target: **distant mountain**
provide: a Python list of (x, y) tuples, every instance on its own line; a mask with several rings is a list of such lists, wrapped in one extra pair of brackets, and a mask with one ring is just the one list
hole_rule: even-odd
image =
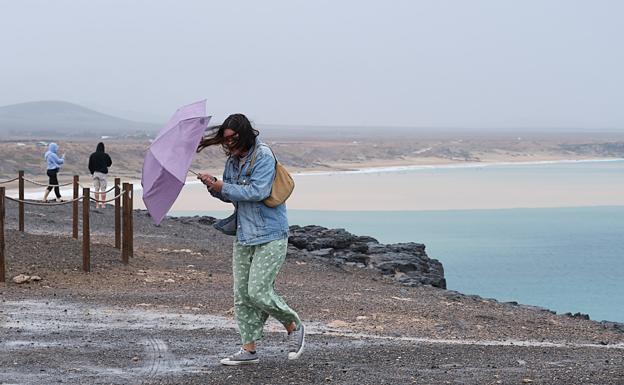
[(156, 124), (132, 121), (101, 113), (72, 103), (60, 101), (37, 101), (17, 104), (0, 107), (0, 138), (19, 137), (83, 137), (116, 136), (132, 136), (144, 134), (152, 134), (158, 131), (160, 127)]

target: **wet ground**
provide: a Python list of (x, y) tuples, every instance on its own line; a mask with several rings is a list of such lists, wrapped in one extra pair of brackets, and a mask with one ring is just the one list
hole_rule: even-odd
[(621, 384), (624, 379), (624, 345), (608, 346), (581, 344), (553, 344), (533, 341), (513, 342), (433, 340), (358, 335), (337, 330), (320, 323), (310, 323), (307, 350), (299, 361), (287, 361), (283, 333), (277, 323), (267, 326), (267, 336), (259, 347), (261, 358), (259, 365), (241, 368), (221, 367), (218, 360), (231, 353), (238, 343), (238, 336), (231, 319), (225, 317), (172, 312), (162, 309), (148, 309), (140, 305), (132, 309), (43, 299), (25, 301), (7, 301), (2, 303), (0, 354), (0, 384), (208, 384), (243, 383), (274, 384), (330, 383), (341, 384), (397, 384), (420, 383), (508, 384), (515, 383), (576, 384)]

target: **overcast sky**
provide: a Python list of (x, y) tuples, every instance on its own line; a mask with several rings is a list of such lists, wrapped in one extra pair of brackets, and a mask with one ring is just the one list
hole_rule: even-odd
[(0, 105), (39, 100), (65, 100), (121, 116), (154, 121), (167, 117), (179, 106), (207, 97), (210, 111), (218, 122), (230, 113), (243, 112), (256, 122), (280, 124), (466, 127), (560, 127), (624, 129), (624, 1), (585, 0), (400, 1), (396, 0), (231, 1), (31, 0), (0, 0)]

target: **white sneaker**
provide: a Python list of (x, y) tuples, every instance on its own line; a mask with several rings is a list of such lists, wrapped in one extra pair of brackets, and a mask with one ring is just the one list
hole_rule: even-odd
[(220, 363), (227, 366), (236, 366), (250, 364), (257, 364), (259, 361), (257, 353), (251, 353), (242, 348), (238, 352), (228, 357), (221, 360)]
[(289, 333), (289, 337), (290, 341), (289, 346), (288, 360), (295, 360), (299, 358), (303, 352), (305, 344), (305, 328), (302, 322), (299, 327), (299, 328)]

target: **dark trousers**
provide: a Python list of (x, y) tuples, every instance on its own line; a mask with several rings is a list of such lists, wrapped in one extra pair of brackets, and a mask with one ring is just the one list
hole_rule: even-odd
[(58, 181), (57, 175), (59, 170), (58, 168), (54, 169), (51, 169), (47, 170), (47, 174), (49, 178), (49, 185), (46, 190), (51, 191), (54, 187), (54, 191), (57, 198), (61, 198), (60, 189), (58, 186), (59, 182)]

